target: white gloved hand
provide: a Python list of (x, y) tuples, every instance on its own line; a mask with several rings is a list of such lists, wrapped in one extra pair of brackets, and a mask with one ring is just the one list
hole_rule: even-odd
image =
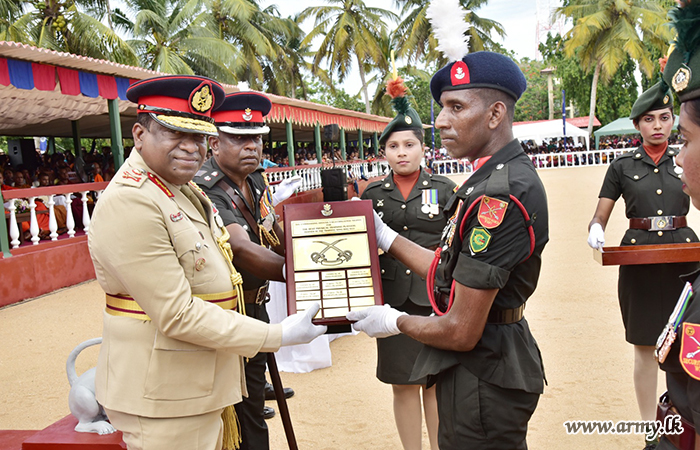
[(357, 331), (363, 331), (371, 337), (378, 338), (382, 338), (400, 334), (397, 322), (398, 318), (406, 313), (392, 308), (387, 304), (381, 306), (377, 305), (357, 311), (350, 311), (346, 316), (347, 319), (354, 322), (352, 326)]
[(589, 236), (587, 241), (589, 246), (594, 249), (602, 250), (605, 242), (604, 234), (604, 230), (600, 224), (596, 222), (591, 225), (589, 232)]
[(312, 318), (317, 314), (320, 309), (320, 303), (315, 303), (307, 310), (287, 317), (281, 322), (282, 328), (282, 341), (281, 346), (285, 346), (309, 343), (317, 337), (323, 334), (328, 330), (326, 326), (313, 325)]
[(301, 187), (302, 181), (302, 177), (298, 175), (293, 176), (284, 180), (276, 187), (275, 191), (272, 195), (273, 206), (276, 206), (293, 195), (298, 188)]
[[(398, 235), (398, 233), (385, 224), (379, 216), (376, 211), (373, 210), (374, 216), (374, 224), (377, 243), (378, 247), (384, 251), (384, 252), (388, 252), (389, 249)], [(350, 200), (362, 200), (358, 197), (354, 197)]]

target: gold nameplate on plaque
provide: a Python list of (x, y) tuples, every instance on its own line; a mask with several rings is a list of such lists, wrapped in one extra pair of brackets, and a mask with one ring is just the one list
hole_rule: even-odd
[(305, 310), (315, 302), (321, 304), (321, 308), (313, 323), (332, 325), (343, 325), (349, 323), (344, 317), (349, 311), (383, 303), (377, 246), (374, 231), (372, 203), (368, 201), (352, 202), (334, 202), (285, 205), (284, 212), (288, 314)]

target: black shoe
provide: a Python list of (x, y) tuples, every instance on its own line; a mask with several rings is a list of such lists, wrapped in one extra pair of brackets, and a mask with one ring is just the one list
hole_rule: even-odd
[(655, 442), (651, 443), (647, 443), (643, 450), (655, 450), (657, 446), (658, 442)]
[[(273, 387), (270, 383), (266, 383), (264, 391), (265, 391), (265, 400), (276, 400), (276, 397), (275, 392)], [(283, 391), (284, 391), (284, 395), (287, 399), (291, 397), (295, 394), (294, 390), (291, 388), (284, 388)]]
[(274, 417), (276, 413), (274, 408), (266, 406), (264, 406), (263, 415), (265, 420), (270, 419)]

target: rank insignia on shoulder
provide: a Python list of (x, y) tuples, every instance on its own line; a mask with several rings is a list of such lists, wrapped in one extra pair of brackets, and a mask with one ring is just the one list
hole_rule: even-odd
[(502, 223), (509, 203), (492, 197), (484, 196), (480, 203), (477, 217), (480, 224), (489, 230), (497, 227)]
[(489, 246), (491, 235), (485, 228), (477, 227), (471, 230), (469, 241), (470, 248), (474, 253), (478, 253), (484, 251)]
[(170, 215), (170, 218), (172, 222), (177, 222), (183, 219), (184, 217), (181, 211), (177, 213), (175, 215), (175, 213)]
[(377, 207), (383, 207), (384, 205), (384, 199), (378, 199), (377, 202)]
[(683, 323), (682, 336), (679, 358), (681, 365), (686, 373), (696, 380), (700, 380), (700, 324), (687, 323)]

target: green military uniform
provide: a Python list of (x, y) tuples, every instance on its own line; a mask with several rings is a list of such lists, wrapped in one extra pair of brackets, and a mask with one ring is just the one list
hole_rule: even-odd
[[(392, 172), (383, 180), (370, 183), (362, 194), (362, 199), (372, 199), (374, 208), (386, 224), (401, 235), (426, 248), (436, 248), (446, 221), (443, 211), (445, 203), (453, 194), (456, 186), (454, 182), (443, 176), (429, 174), (423, 168), (406, 201), (394, 181)], [(412, 314), (428, 316), (432, 311), (427, 294), (425, 281), (388, 253), (384, 253), (380, 257), (384, 302), (399, 310)], [(401, 334), (377, 340), (378, 354), (377, 377), (383, 382), (393, 384), (426, 384), (426, 379), (408, 381), (417, 356), (424, 345), (405, 335)]]
[[(475, 289), (498, 289), (481, 338), (473, 350), (465, 352), (447, 351), (427, 346), (419, 356), (412, 376), (416, 379), (430, 375), (429, 382), (436, 383), (440, 423), (439, 440), (441, 449), (526, 449), (527, 424), (544, 388), (544, 373), (539, 349), (520, 310), (537, 286), (541, 263), (541, 254), (548, 239), (548, 212), (545, 191), (534, 167), (517, 140), (513, 140), (495, 154), (465, 182), (445, 206), (445, 213), (450, 219), (441, 243), (442, 251), (435, 283), (438, 294), (449, 296), (453, 281)], [(486, 229), (478, 220), (482, 212), (478, 203), (466, 218), (468, 207), (483, 195), (508, 203), (495, 208), (502, 221), (493, 228)], [(510, 195), (519, 198), (531, 219), (526, 221)], [(534, 233), (534, 250), (527, 227), (531, 222)], [(464, 220), (463, 233), (458, 232)]]
[[(629, 219), (665, 216), (685, 217), (689, 210), (690, 199), (682, 190), (682, 183), (679, 177), (680, 170), (673, 161), (678, 151), (669, 147), (656, 165), (642, 147), (617, 157), (609, 166), (599, 197), (616, 201), (622, 195), (625, 201), (626, 215)], [(626, 340), (632, 344), (649, 346), (654, 345), (683, 287), (678, 276), (695, 271), (698, 263), (685, 263), (641, 265), (627, 265), (619, 267), (618, 296), (626, 332)], [(685, 226), (663, 231), (651, 231), (647, 229), (627, 229), (620, 245), (648, 245), (698, 242), (698, 238), (691, 228)]]

